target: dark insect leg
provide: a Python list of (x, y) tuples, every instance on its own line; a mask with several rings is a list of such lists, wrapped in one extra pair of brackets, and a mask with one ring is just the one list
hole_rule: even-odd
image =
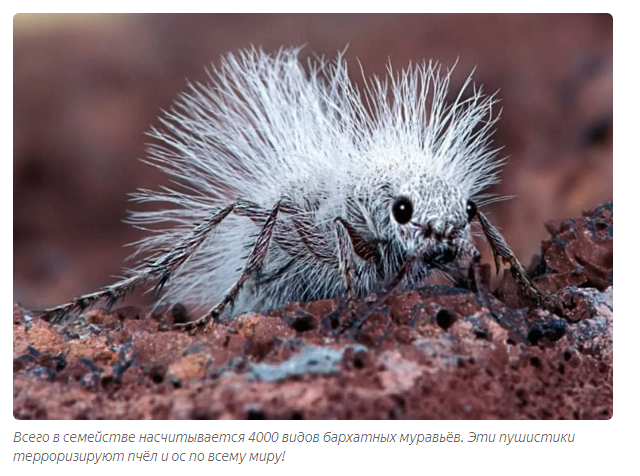
[(465, 287), (476, 294), (478, 297), (480, 305), (486, 307), (491, 310), (490, 304), (487, 297), (488, 291), (484, 284), (480, 273), (481, 269), (480, 262), (480, 257), (478, 254), (478, 257), (473, 259), (468, 268), (467, 272), (467, 276), (463, 287)]
[(336, 239), (338, 246), (338, 265), (346, 288), (349, 311), (351, 317), (350, 322), (355, 321), (357, 313), (356, 297), (353, 285), (353, 265), (352, 258), (354, 255), (354, 250), (353, 245), (349, 236), (348, 231), (341, 218), (334, 219)]
[[(372, 314), (379, 308), (380, 308), (393, 292), (401, 283), (415, 261), (417, 255), (413, 255), (407, 258), (407, 259), (394, 278), (389, 284), (386, 289), (371, 307), (358, 319), (352, 323), (351, 328), (353, 331), (357, 331), (368, 318)], [(347, 327), (343, 327), (343, 332)]]
[(500, 269), (500, 261), (503, 260), (509, 263), (511, 268), (512, 273), (527, 296), (542, 304), (548, 304), (548, 299), (533, 283), (527, 276), (524, 268), (499, 232), (480, 211), (477, 216), (483, 231), (492, 249), (497, 273)]
[(219, 317), (222, 313), (227, 305), (235, 299), (245, 283), (252, 275), (260, 269), (268, 251), (274, 230), (279, 209), (279, 203), (277, 203), (269, 214), (259, 234), (238, 280), (228, 291), (222, 300), (205, 315), (198, 320), (174, 325), (172, 329), (197, 330), (203, 329), (205, 325)]
[(144, 260), (142, 265), (136, 270), (134, 275), (93, 293), (81, 296), (68, 303), (42, 311), (42, 317), (53, 322), (59, 321), (71, 312), (79, 312), (94, 305), (98, 302), (104, 300), (109, 307), (133, 291), (135, 287), (153, 279), (157, 279), (156, 289), (160, 290), (170, 277), (198, 248), (215, 228), (236, 208), (245, 202), (236, 202), (212, 213), (210, 217), (196, 225), (188, 235), (184, 238), (173, 248), (164, 254)]

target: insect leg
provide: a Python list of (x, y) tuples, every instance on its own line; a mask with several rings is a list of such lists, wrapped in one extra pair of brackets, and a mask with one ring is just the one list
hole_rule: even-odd
[(237, 281), (227, 292), (223, 299), (206, 314), (197, 320), (185, 323), (176, 324), (171, 327), (175, 329), (194, 330), (200, 330), (208, 323), (218, 318), (224, 310), (227, 305), (235, 299), (245, 283), (254, 273), (260, 269), (268, 251), (275, 226), (280, 204), (277, 203), (267, 217), (252, 249), (246, 261), (241, 274)]
[(174, 248), (158, 256), (143, 260), (143, 264), (136, 269), (133, 275), (114, 284), (107, 286), (96, 292), (84, 295), (74, 299), (68, 303), (42, 311), (42, 316), (53, 322), (59, 321), (71, 312), (79, 312), (94, 305), (104, 299), (109, 307), (133, 291), (135, 287), (152, 279), (158, 279), (156, 286), (158, 290), (167, 282), (172, 274), (193, 254), (209, 235), (233, 210), (245, 202), (236, 202), (212, 213), (210, 217), (196, 225)]
[(492, 249), (497, 273), (500, 269), (500, 261), (503, 260), (510, 264), (511, 271), (517, 281), (528, 296), (539, 303), (547, 303), (548, 299), (533, 283), (527, 276), (524, 268), (499, 232), (489, 221), (484, 214), (478, 211), (477, 216), (483, 231)]
[[(368, 318), (372, 314), (379, 308), (380, 308), (393, 292), (401, 283), (415, 261), (418, 255), (416, 254), (408, 257), (394, 278), (387, 287), (377, 299), (375, 303), (369, 307), (367, 311), (357, 320), (352, 323), (351, 328), (353, 331), (357, 331)], [(342, 330), (346, 330), (345, 326)]]
[(336, 238), (338, 246), (338, 265), (346, 288), (349, 311), (351, 317), (350, 321), (355, 320), (357, 312), (356, 299), (356, 295), (353, 286), (353, 265), (352, 258), (355, 253), (353, 244), (349, 236), (348, 229), (343, 219), (339, 217), (334, 220)]

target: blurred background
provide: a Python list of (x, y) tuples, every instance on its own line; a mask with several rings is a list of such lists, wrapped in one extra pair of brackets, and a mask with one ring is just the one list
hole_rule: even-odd
[[(157, 122), (157, 115), (185, 88), (186, 80), (206, 80), (205, 67), (229, 51), (258, 44), (268, 51), (282, 46), (306, 44), (305, 54), (318, 53), (332, 56), (348, 44), (347, 60), (360, 59), (367, 74), (383, 74), (389, 58), (397, 70), (412, 61), (435, 59), (447, 66), (459, 59), (453, 82), (456, 87), (475, 66), (475, 80), (489, 92), (499, 90), (504, 115), (497, 128), (496, 143), (509, 158), (495, 193), (514, 195), (514, 199), (487, 207), (489, 215), (526, 265), (539, 249), (540, 241), (546, 237), (545, 220), (570, 217), (613, 196), (612, 17), (608, 15), (40, 15), (19, 15), (14, 20), (14, 301), (31, 308), (54, 305), (111, 282), (132, 250), (122, 246), (141, 237), (143, 233), (122, 223), (129, 205), (126, 194), (140, 187), (156, 188), (165, 179), (137, 159), (145, 157), (146, 131)], [(127, 303), (148, 304), (152, 296), (137, 296)], [(358, 68), (352, 68), (353, 80), (360, 81)]]

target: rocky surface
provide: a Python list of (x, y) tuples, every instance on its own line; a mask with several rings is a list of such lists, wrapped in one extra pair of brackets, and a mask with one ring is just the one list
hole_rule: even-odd
[(465, 289), (436, 285), (394, 295), (366, 321), (360, 332), (339, 332), (343, 302), (329, 300), (300, 305), (296, 303), (269, 315), (245, 314), (227, 325), (217, 324), (198, 335), (159, 330), (168, 323), (187, 320), (187, 311), (179, 304), (167, 312), (152, 314), (131, 306), (107, 311), (91, 310), (61, 326), (47, 323), (16, 306), (13, 313), (14, 411), (15, 418), (188, 419), (192, 418), (365, 419), (379, 418), (406, 419), (606, 419), (612, 417), (613, 205), (611, 201), (584, 213), (584, 217), (547, 224), (551, 237), (542, 244), (540, 256), (529, 269), (538, 287), (556, 296), (561, 308), (554, 314), (519, 297), (512, 277), (507, 273), (495, 292), (475, 294)]

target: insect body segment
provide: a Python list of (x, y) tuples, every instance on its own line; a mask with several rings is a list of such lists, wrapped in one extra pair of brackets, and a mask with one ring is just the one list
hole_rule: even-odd
[(299, 58), (300, 49), (284, 49), (272, 55), (253, 49), (226, 56), (210, 76), (211, 84), (194, 84), (161, 119), (163, 127), (150, 132), (156, 142), (150, 148), (147, 162), (165, 172), (174, 185), (157, 191), (139, 190), (133, 201), (161, 203), (164, 207), (154, 212), (134, 212), (129, 221), (154, 232), (137, 244), (139, 254), (148, 254), (120, 282), (47, 311), (54, 319), (104, 300), (112, 304), (140, 284), (155, 283), (155, 289), (164, 291), (158, 303), (183, 302), (207, 312), (198, 321), (178, 326), (198, 329), (214, 318), (281, 307), (293, 300), (306, 301), (348, 295), (353, 314), (355, 299), (376, 292), (417, 286), (435, 271), (457, 276), (480, 257), (471, 239), (471, 220), (477, 217), (496, 254), (510, 262), (524, 285), (534, 287), (498, 232), (477, 209), (491, 197), (481, 192), (496, 182), (501, 163), (491, 145), (492, 128), (498, 118), (492, 111), (495, 100), (467, 81), (450, 101), (450, 74), (434, 63), (414, 65), (403, 71), (368, 81), (359, 89), (350, 78), (342, 56), (331, 64), (321, 59), (309, 61), (305, 69)]

